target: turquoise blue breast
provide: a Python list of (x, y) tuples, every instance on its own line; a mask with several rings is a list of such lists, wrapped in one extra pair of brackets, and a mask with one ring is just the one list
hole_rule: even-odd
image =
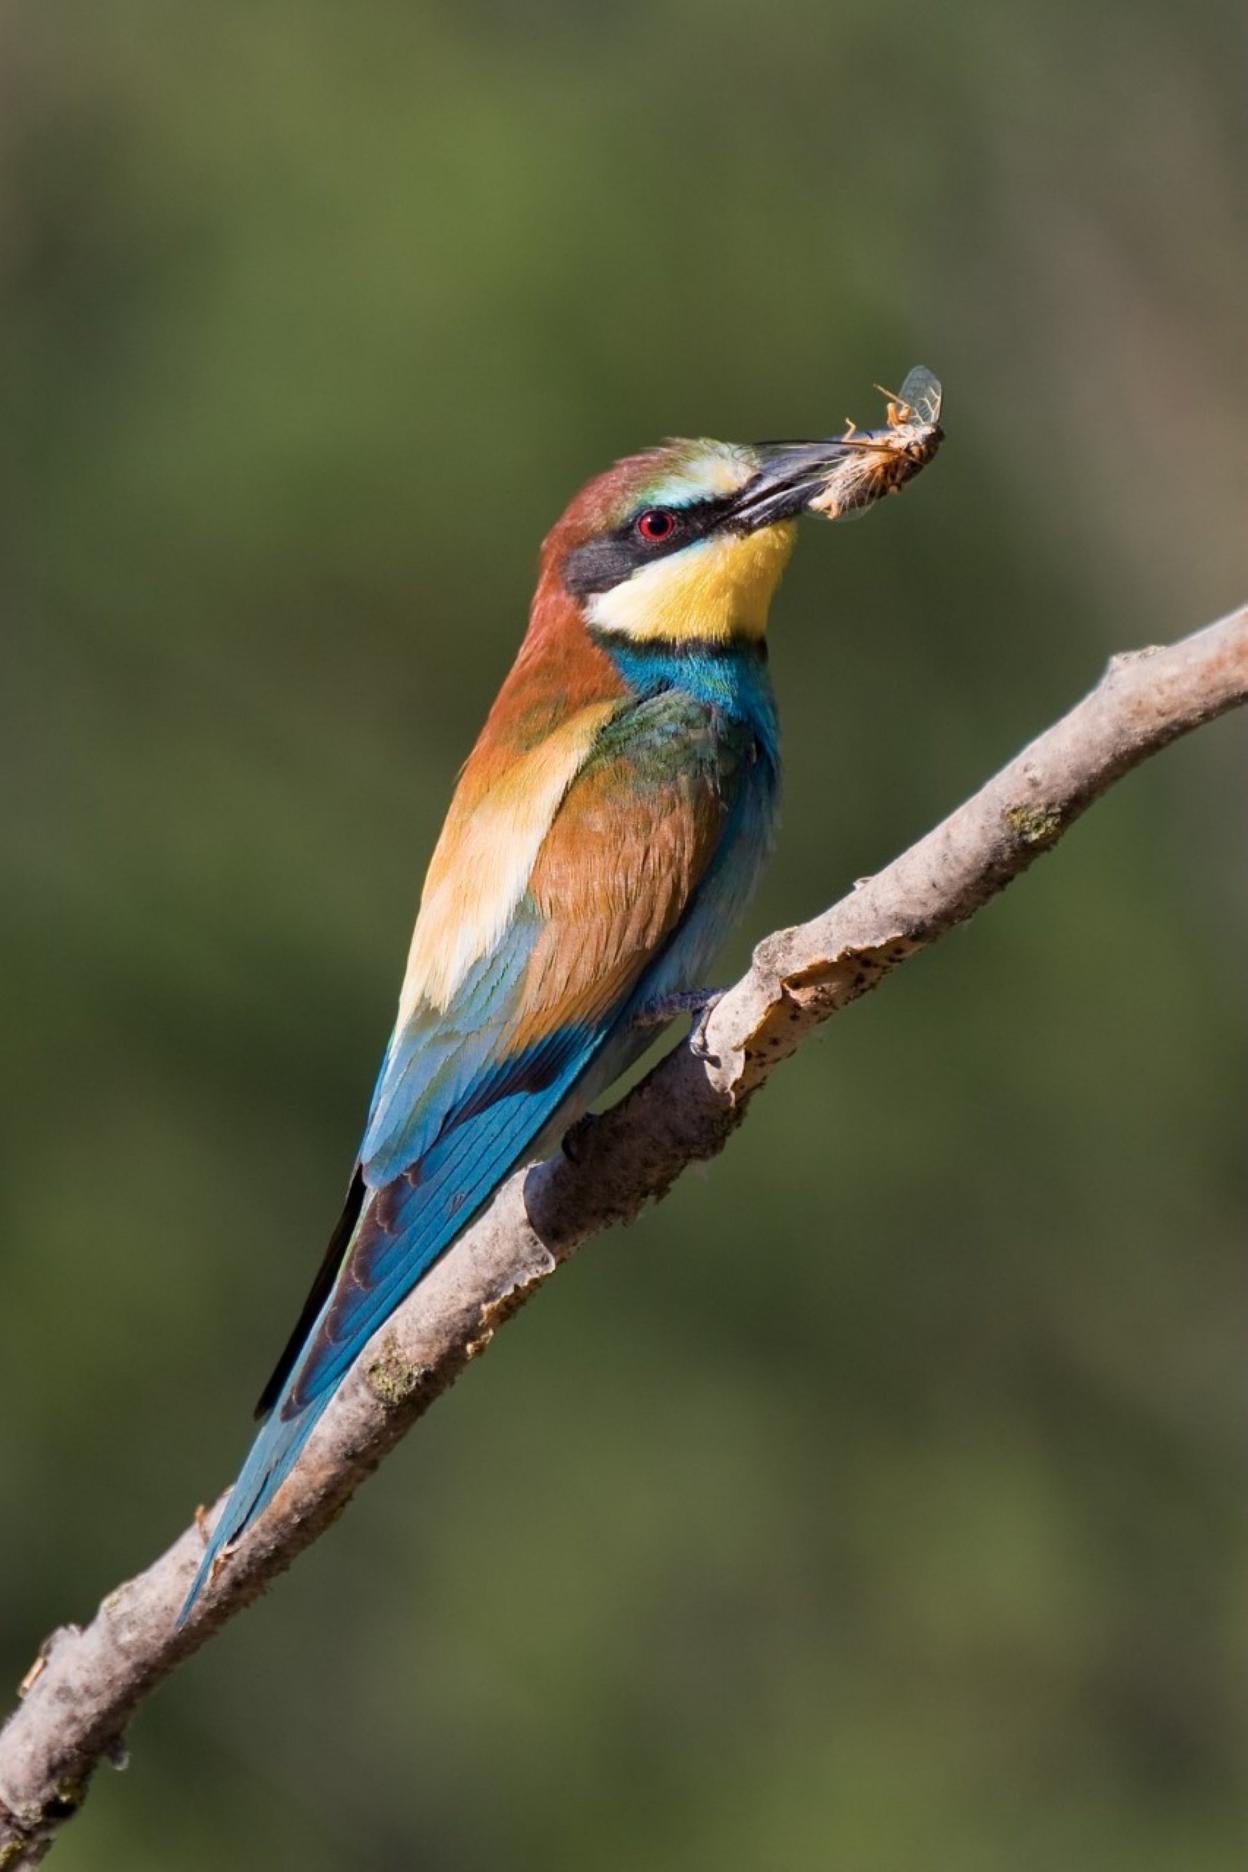
[(764, 644), (743, 642), (728, 645), (637, 642), (603, 632), (590, 632), (596, 642), (610, 655), (625, 682), (640, 698), (675, 691), (707, 705), (750, 732), (779, 777), (779, 726)]
[(639, 998), (652, 1000), (708, 986), (708, 974), (725, 937), (739, 919), (773, 843), (780, 789), (779, 724), (763, 646), (757, 645), (708, 646), (620, 642), (604, 634), (600, 639), (630, 687), (642, 698), (671, 697), (674, 731), (685, 700), (703, 722), (710, 722), (726, 812), (718, 848), (681, 924), (664, 952), (648, 970)]

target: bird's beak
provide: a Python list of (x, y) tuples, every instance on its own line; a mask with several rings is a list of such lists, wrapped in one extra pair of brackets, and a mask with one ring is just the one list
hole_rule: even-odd
[(759, 470), (738, 494), (727, 515), (727, 525), (745, 533), (795, 517), (809, 505), (833, 520), (872, 505), (883, 494), (897, 491), (932, 459), (944, 438), (940, 422), (943, 400), (940, 382), (926, 367), (914, 366), (906, 376), (898, 393), (883, 391), (887, 399), (886, 427), (863, 433), (851, 422), (842, 436), (815, 441), (782, 441), (755, 444)]
[(727, 516), (727, 525), (745, 532), (798, 516), (824, 485), (833, 467), (855, 451), (836, 439), (805, 442), (771, 442), (754, 445), (762, 463), (756, 476), (740, 491)]

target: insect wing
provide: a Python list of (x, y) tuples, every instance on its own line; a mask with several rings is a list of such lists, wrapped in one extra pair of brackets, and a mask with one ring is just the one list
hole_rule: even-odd
[(938, 425), (942, 406), (943, 394), (940, 382), (926, 367), (916, 366), (909, 371), (902, 384), (899, 394), (900, 401), (911, 409), (913, 423), (925, 427)]

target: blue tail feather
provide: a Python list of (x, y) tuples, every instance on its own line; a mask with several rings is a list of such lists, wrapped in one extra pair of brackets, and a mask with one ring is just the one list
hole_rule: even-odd
[(275, 1408), (256, 1438), (215, 1527), (198, 1570), (176, 1621), (178, 1629), (185, 1625), (220, 1556), (267, 1507), (294, 1466), (332, 1394), (328, 1393), (312, 1401), (297, 1417), (283, 1420), (280, 1407)]
[[(480, 1210), (552, 1120), (602, 1039), (596, 1034), (553, 1083), (538, 1093), (514, 1092), (462, 1123), (424, 1156), (419, 1181), (399, 1195), (399, 1216), (407, 1222), (374, 1266), (375, 1280), (366, 1289), (352, 1289), (349, 1311), (335, 1318), (333, 1337), (324, 1331), (340, 1295), (336, 1281), (254, 1442), (214, 1530), (177, 1622), (180, 1628), (188, 1619), (218, 1560), (268, 1506), (293, 1467), (342, 1378), (374, 1332)], [(346, 1266), (368, 1229), (374, 1203), (397, 1186), (367, 1196), (343, 1261)]]

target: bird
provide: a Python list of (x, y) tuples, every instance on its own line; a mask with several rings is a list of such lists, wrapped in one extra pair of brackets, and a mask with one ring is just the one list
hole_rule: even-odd
[(769, 609), (794, 545), (798, 518), (850, 447), (836, 440), (747, 444), (678, 439), (627, 457), (583, 486), (543, 542), (526, 635), (457, 783), (425, 880), (393, 1030), (385, 1050), (343, 1209), (305, 1304), (256, 1409), (263, 1422), (208, 1542), (178, 1621), (183, 1624), (221, 1561), (267, 1508), (361, 1349), (518, 1166), (551, 1151), (572, 1121), (651, 1045), (657, 1027), (702, 1003), (713, 956), (743, 909), (772, 846), (780, 787), (779, 727), (766, 649)]

